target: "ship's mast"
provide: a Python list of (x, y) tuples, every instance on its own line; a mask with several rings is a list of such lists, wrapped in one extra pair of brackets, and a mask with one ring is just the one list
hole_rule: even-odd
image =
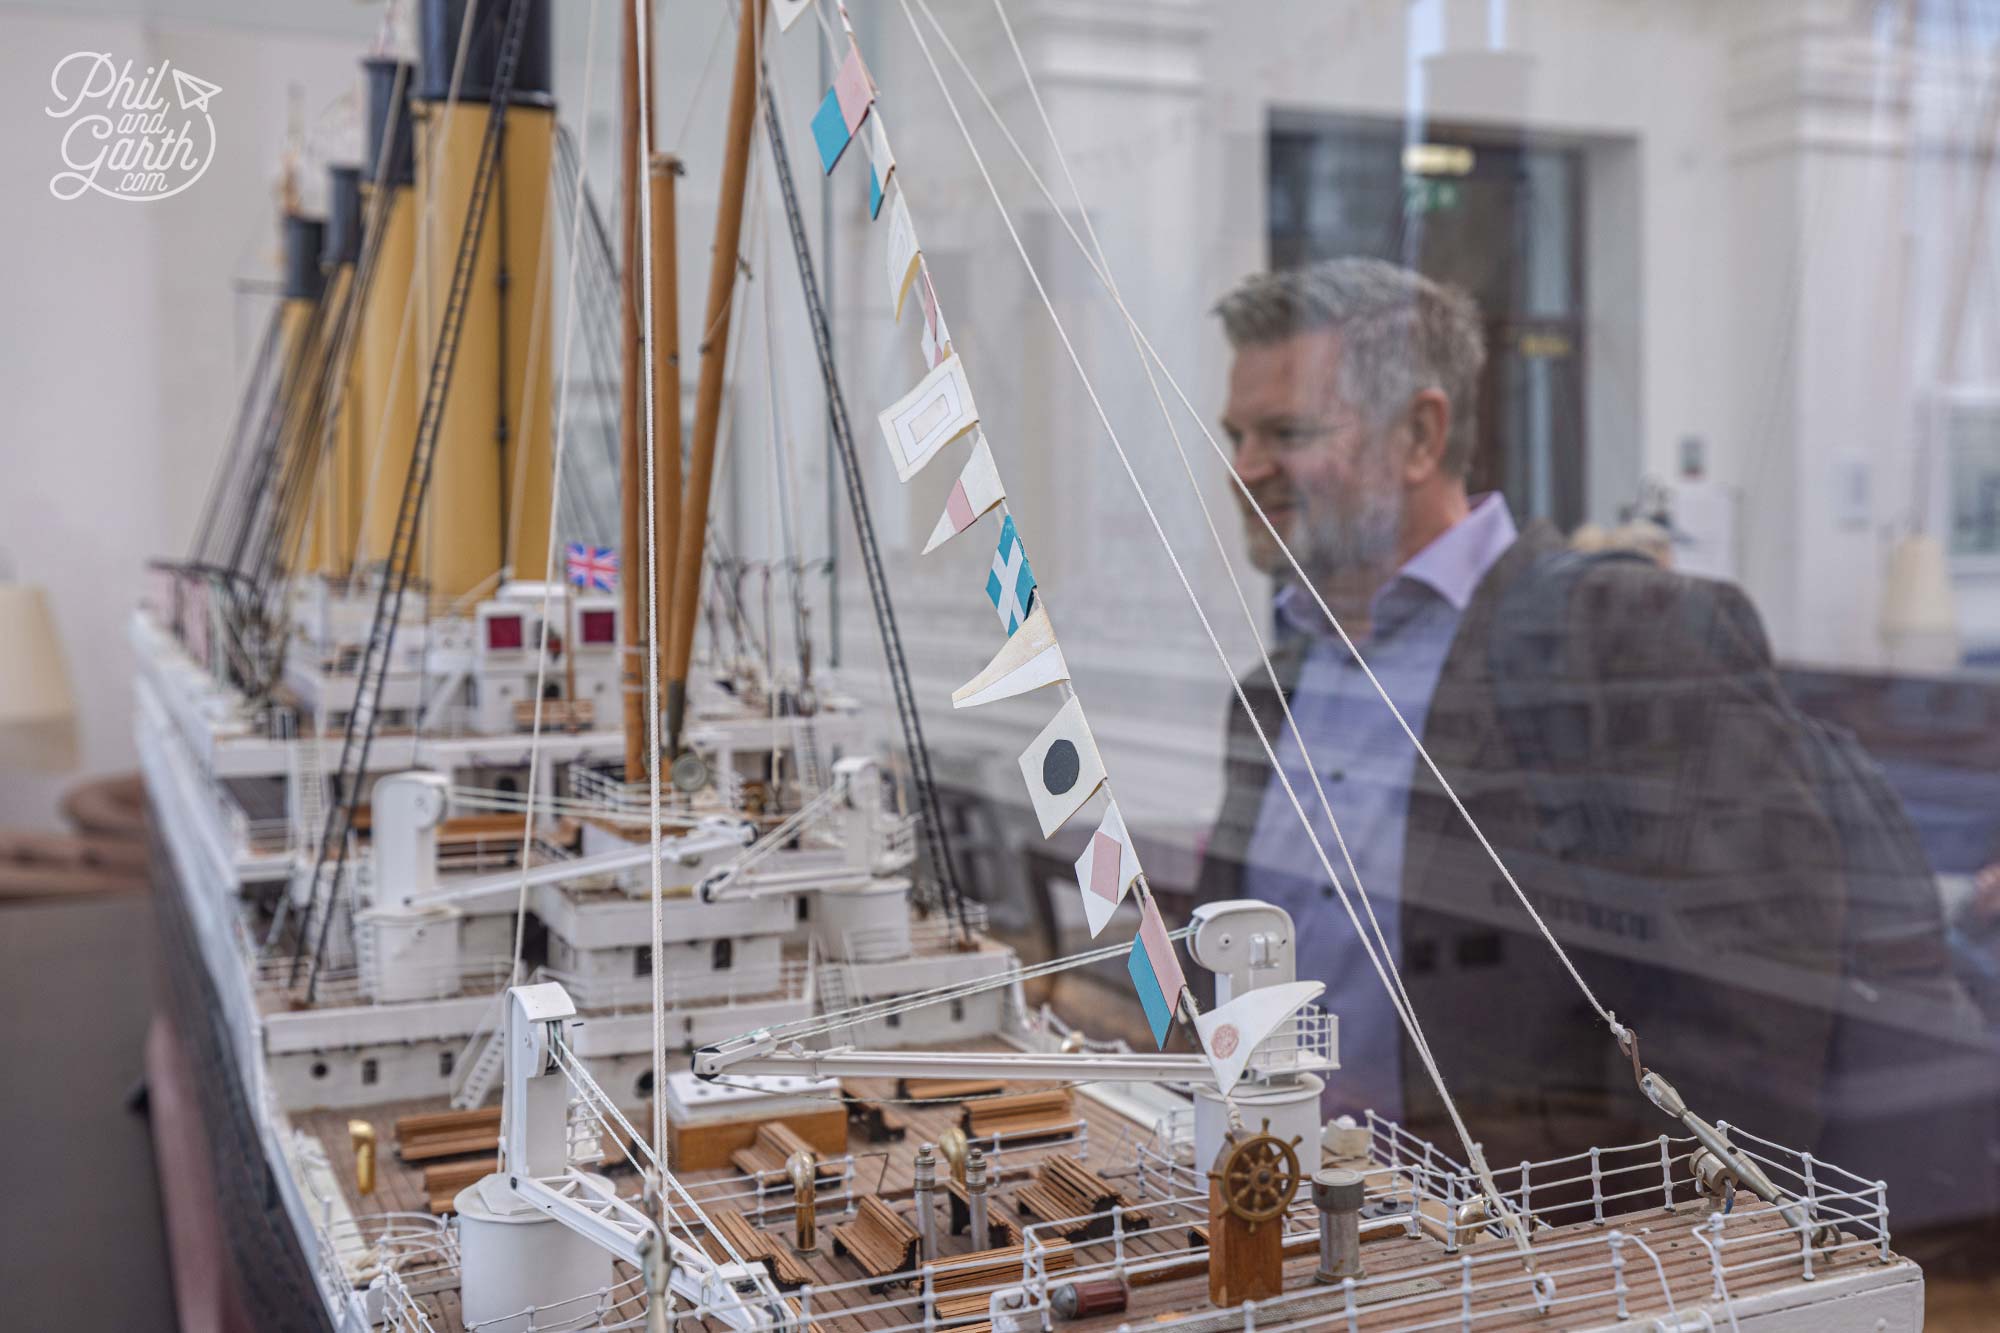
[[(683, 170), (677, 158), (656, 152), (648, 165), (648, 187), (651, 193), (651, 227), (649, 239), (653, 257), (652, 373), (655, 423), (654, 440), (654, 622), (663, 636), (672, 618), (680, 518), (683, 504), (681, 390), (679, 351), (676, 204), (676, 180)], [(644, 573), (635, 566), (633, 577), (636, 582)]]
[(641, 497), (641, 382), (643, 358), (639, 190), (646, 188), (640, 155), (640, 117), (645, 115), (650, 129), (650, 97), (642, 104), (640, 62), (651, 58), (650, 45), (642, 52), (636, 10), (631, 4), (623, 5), (621, 148), (621, 402), (620, 421), (621, 563), (620, 582), (624, 654), (621, 674), (625, 745), (625, 779), (637, 782), (646, 772), (645, 685), (642, 668), (646, 643), (642, 591), (644, 584)]
[(741, 9), (725, 144), (724, 166), (711, 257), (710, 279), (699, 339), (699, 370), (693, 434), (674, 559), (671, 632), (666, 639), (667, 756), (678, 755), (685, 713), (687, 685), (698, 604), (734, 285), (736, 278), (750, 146), (755, 116), (759, 36), (763, 5), (750, 3)]

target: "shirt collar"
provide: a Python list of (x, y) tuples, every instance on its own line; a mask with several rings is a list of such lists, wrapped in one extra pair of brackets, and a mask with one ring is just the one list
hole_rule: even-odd
[(1403, 565), (1387, 587), (1406, 579), (1424, 584), (1442, 596), (1457, 611), (1464, 612), (1481, 578), (1517, 538), (1517, 529), (1503, 495), (1495, 491), (1476, 500), (1465, 518), (1438, 536)]
[[(1413, 555), (1376, 594), (1371, 603), (1371, 616), (1381, 624), (1384, 598), (1411, 584), (1427, 587), (1462, 614), (1483, 576), (1517, 538), (1518, 531), (1503, 494), (1494, 491), (1476, 499), (1466, 516)], [(1305, 590), (1290, 582), (1276, 595), (1276, 608), (1282, 619), (1294, 629), (1316, 634), (1328, 632), (1323, 618)]]

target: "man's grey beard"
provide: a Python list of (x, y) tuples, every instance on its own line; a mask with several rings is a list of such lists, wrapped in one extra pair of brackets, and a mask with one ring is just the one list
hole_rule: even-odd
[(1404, 496), (1400, 488), (1392, 485), (1373, 495), (1362, 497), (1353, 516), (1313, 515), (1302, 511), (1286, 538), (1303, 570), (1314, 582), (1342, 575), (1372, 571), (1387, 571), (1394, 560), (1403, 523)]

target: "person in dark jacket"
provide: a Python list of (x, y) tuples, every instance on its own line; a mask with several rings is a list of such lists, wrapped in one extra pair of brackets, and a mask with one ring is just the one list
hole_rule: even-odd
[[(1251, 559), (1280, 582), (1273, 666), (1311, 758), (1301, 758), (1261, 666), (1243, 685), (1328, 859), (1323, 863), (1242, 709), (1230, 703), (1224, 796), (1196, 887), (1202, 901), (1249, 896), (1286, 906), (1296, 922), (1299, 976), (1327, 983), (1326, 1006), (1340, 1016), (1341, 1069), (1329, 1078), (1327, 1112), (1380, 1111), (1444, 1147), (1456, 1140), (1361, 940), (1366, 935), (1401, 975), (1445, 1081), (1496, 1166), (1649, 1139), (1675, 1128), (1639, 1095), (1632, 1067), (1494, 864), (1503, 863), (1599, 999), (1639, 1036), (1644, 1061), (1675, 1083), (1696, 1112), (1803, 1150), (1828, 1140), (1828, 1084), (1852, 1055), (1859, 979), (1922, 993), (1948, 974), (1929, 871), (1895, 801), (1867, 770), (1830, 775), (1829, 739), (1783, 697), (1759, 615), (1733, 585), (1680, 575), (1631, 553), (1576, 554), (1545, 520), (1518, 527), (1502, 496), (1466, 493), (1484, 352), (1478, 311), (1467, 296), (1380, 260), (1342, 259), (1250, 278), (1216, 307), (1234, 352), (1224, 419), (1238, 475), (1297, 563), (1244, 504)], [(1410, 742), (1415, 735), (1464, 805), (1463, 816)], [(1313, 592), (1349, 631), (1360, 659), (1337, 637)], [(1327, 865), (1352, 894), (1361, 932), (1342, 906)], [(1315, 777), (1340, 828), (1337, 840), (1315, 793)], [(1942, 1012), (1963, 1017), (1957, 999), (1932, 993)]]

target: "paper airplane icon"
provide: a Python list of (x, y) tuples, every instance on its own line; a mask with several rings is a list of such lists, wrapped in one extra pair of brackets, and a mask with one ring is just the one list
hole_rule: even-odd
[(181, 109), (207, 112), (209, 99), (221, 91), (219, 86), (191, 75), (176, 67), (172, 71)]

